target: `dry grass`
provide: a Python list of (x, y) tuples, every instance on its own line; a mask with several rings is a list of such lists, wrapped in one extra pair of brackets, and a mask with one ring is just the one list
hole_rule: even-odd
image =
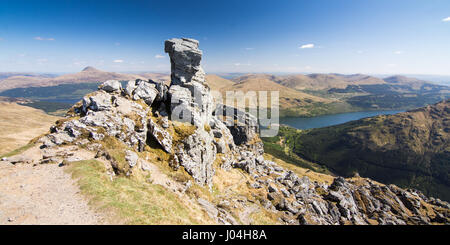
[[(332, 100), (327, 99), (315, 96), (308, 94), (280, 85), (273, 81), (266, 75), (251, 75), (242, 77), (243, 79), (238, 82), (221, 88), (220, 90), (223, 94), (225, 99), (225, 91), (242, 91), (244, 94), (250, 91), (278, 91), (280, 100), (278, 105), (282, 108), (289, 108), (308, 105), (312, 102), (332, 103)], [(243, 103), (245, 98), (241, 97), (234, 96), (231, 100), (236, 101)], [(267, 108), (271, 107), (271, 103), (267, 103)], [(271, 93), (267, 93), (270, 102), (270, 97)], [(257, 99), (256, 97), (251, 99)]]
[[(250, 180), (249, 174), (244, 173), (239, 169), (232, 169), (228, 171), (216, 167), (216, 173), (213, 179), (213, 191), (210, 201), (218, 205), (222, 199), (229, 199), (245, 200), (250, 205), (254, 204), (258, 205), (260, 200), (265, 199), (267, 192), (263, 189), (256, 189), (250, 188), (248, 184)], [(251, 223), (255, 225), (262, 225), (279, 224), (279, 220), (280, 214), (268, 211), (259, 205), (258, 211), (250, 214)], [(229, 207), (222, 207), (231, 213), (239, 221), (240, 213), (244, 211), (239, 208)]]
[(27, 144), (32, 139), (49, 131), (50, 126), (54, 124), (60, 118), (55, 116), (46, 115), (43, 111), (13, 103), (6, 103), (0, 102), (0, 155), (11, 151)]
[(206, 124), (204, 125), (204, 129), (206, 132), (210, 132), (211, 130), (211, 129), (210, 125)]
[(0, 155), (0, 158), (7, 157), (11, 157), (22, 153), (26, 151), (35, 145), (32, 143), (26, 145), (9, 152), (2, 155)]
[(103, 212), (114, 214), (115, 223), (136, 224), (150, 224), (154, 225), (173, 224), (206, 224), (210, 223), (201, 210), (199, 210), (186, 207), (177, 195), (161, 186), (152, 184), (134, 179), (121, 176), (117, 177), (112, 180), (106, 173), (106, 169), (103, 163), (94, 160), (71, 162), (66, 171), (72, 174), (73, 178), (77, 179), (83, 194), (87, 195), (90, 199), (90, 204)]
[(182, 140), (195, 133), (195, 131), (197, 128), (197, 127), (193, 125), (188, 123), (184, 123), (173, 121), (173, 132), (171, 127), (170, 129), (169, 127), (169, 133), (170, 131), (174, 142), (178, 142)]
[(280, 225), (279, 219), (281, 215), (278, 213), (270, 212), (263, 208), (260, 208), (258, 211), (251, 214), (250, 213), (250, 217), (253, 221), (252, 224), (255, 225)]
[(210, 74), (206, 75), (206, 81), (211, 90), (218, 91), (222, 88), (225, 87), (233, 85), (234, 83), (233, 81), (229, 80), (213, 74)]

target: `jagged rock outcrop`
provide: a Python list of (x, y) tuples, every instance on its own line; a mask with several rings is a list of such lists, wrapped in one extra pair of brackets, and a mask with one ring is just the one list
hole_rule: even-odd
[(171, 120), (180, 120), (192, 123), (197, 126), (202, 127), (210, 122), (212, 117), (212, 113), (214, 109), (213, 99), (209, 88), (205, 83), (205, 74), (200, 64), (202, 53), (198, 48), (198, 41), (191, 39), (182, 38), (184, 39), (170, 39), (165, 42), (165, 51), (169, 54), (171, 62), (171, 85), (168, 92), (170, 101)]
[(346, 224), (365, 225), (373, 224), (388, 225), (400, 225), (413, 224), (418, 225), (442, 223), (450, 225), (450, 205), (440, 200), (426, 197), (420, 192), (416, 190), (405, 190), (393, 185), (386, 186), (375, 182), (371, 180), (358, 177), (347, 179), (336, 177), (330, 186), (322, 183), (312, 182), (305, 176), (301, 178), (292, 172), (284, 169), (272, 162), (266, 160), (256, 163), (253, 177), (254, 181), (249, 185), (255, 188), (266, 188), (268, 201), (265, 205), (266, 209), (284, 212), (282, 219), (288, 224), (299, 224), (342, 225)]
[[(258, 132), (257, 119), (243, 112), (235, 110), (231, 120), (237, 120), (240, 124), (235, 127), (233, 125), (227, 126), (214, 111), (216, 107), (209, 89), (205, 82), (204, 72), (200, 65), (202, 53), (198, 48), (198, 41), (183, 38), (167, 40), (165, 44), (165, 51), (169, 54), (172, 66), (171, 81), (170, 87), (161, 82), (138, 80), (128, 81), (124, 89), (119, 81), (111, 80), (105, 82), (100, 86), (98, 91), (84, 97), (82, 101), (74, 107), (70, 118), (53, 127), (51, 134), (42, 139), (45, 146), (58, 145), (76, 142), (82, 138), (87, 138), (93, 141), (101, 141), (108, 137), (112, 137), (118, 139), (137, 151), (143, 151), (146, 145), (153, 140), (167, 153), (172, 155), (171, 166), (175, 167), (182, 166), (194, 179), (199, 184), (211, 185), (214, 172), (213, 164), (216, 159), (217, 154), (223, 154), (221, 161), (223, 168), (227, 169), (234, 165), (250, 171), (254, 170), (255, 159), (263, 153), (262, 144), (258, 144)], [(174, 140), (175, 135), (171, 135), (173, 124), (177, 121), (195, 126), (195, 130), (179, 139)], [(249, 163), (249, 168), (235, 162), (244, 161)]]
[(150, 110), (149, 108), (145, 108), (139, 103), (126, 99), (119, 94), (109, 93), (103, 90), (98, 91), (83, 98), (82, 102), (77, 104), (74, 108), (72, 117), (66, 120), (60, 120), (56, 125), (51, 128), (51, 133), (40, 140), (44, 143), (44, 147), (52, 146), (54, 144), (59, 145), (76, 141), (82, 139), (101, 140), (108, 136), (116, 138), (138, 151), (142, 151), (146, 143), (148, 127), (146, 118)]

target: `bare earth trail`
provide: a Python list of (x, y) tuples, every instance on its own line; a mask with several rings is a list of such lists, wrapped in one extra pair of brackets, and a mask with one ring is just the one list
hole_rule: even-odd
[(19, 164), (15, 166), (9, 163), (1, 162), (0, 169), (0, 224), (29, 224), (52, 225), (61, 225), (65, 224), (82, 225), (101, 224), (103, 223), (101, 215), (94, 213), (88, 206), (88, 202), (80, 193), (75, 180), (60, 167), (56, 164), (41, 164), (33, 167), (31, 164)]
[[(106, 224), (104, 216), (93, 211), (88, 205), (88, 201), (81, 193), (76, 181), (68, 173), (64, 172), (64, 167), (59, 167), (58, 164), (18, 164), (14, 165), (8, 162), (0, 161), (0, 224), (29, 224), (52, 225), (61, 225), (66, 224), (77, 225)], [(25, 158), (35, 159), (41, 157), (39, 149), (33, 148), (24, 153)], [(80, 152), (81, 157), (87, 153)]]

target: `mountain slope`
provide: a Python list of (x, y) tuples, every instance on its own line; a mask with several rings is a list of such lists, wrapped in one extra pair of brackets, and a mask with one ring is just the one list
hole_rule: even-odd
[(222, 88), (233, 85), (234, 83), (233, 81), (226, 79), (214, 74), (207, 74), (206, 77), (206, 81), (208, 85), (211, 89), (212, 90), (220, 91)]
[[(275, 82), (276, 78), (275, 76), (264, 74), (250, 74), (233, 79), (236, 83), (222, 88), (221, 90), (224, 95), (226, 91), (241, 91), (245, 93), (252, 91), (268, 91), (268, 96), (270, 99), (270, 91), (278, 91), (279, 93), (280, 116), (301, 116), (308, 117), (339, 112), (344, 112), (352, 110), (347, 103), (332, 99), (316, 96), (289, 88)], [(235, 99), (242, 100), (242, 96)], [(268, 103), (268, 107), (270, 107), (270, 100)]]
[(33, 138), (47, 132), (51, 125), (60, 118), (45, 114), (43, 111), (24, 106), (19, 105), (15, 103), (0, 102), (0, 155), (4, 154), (25, 145)]
[(415, 78), (408, 77), (404, 76), (396, 75), (397, 76), (392, 76), (384, 78), (383, 80), (389, 83), (405, 84), (410, 83), (417, 83), (419, 82), (424, 83), (425, 81)]
[(0, 72), (0, 80), (6, 79), (6, 78), (15, 76), (32, 77), (36, 77), (49, 78), (54, 77), (57, 75), (51, 74), (38, 73), (22, 72)]
[(323, 90), (333, 88), (344, 88), (349, 85), (377, 84), (381, 84), (385, 83), (383, 80), (370, 76), (359, 74), (350, 75), (332, 74), (311, 74), (307, 75), (295, 74), (297, 75), (279, 76), (274, 78), (276, 82), (284, 86), (295, 89), (300, 90)]
[(280, 105), (281, 108), (289, 108), (303, 106), (314, 103), (330, 103), (333, 101), (326, 99), (311, 95), (291, 89), (276, 83), (270, 79), (273, 76), (267, 75), (249, 75), (233, 79), (237, 82), (230, 85), (222, 88), (221, 91), (241, 91), (245, 93), (252, 91), (279, 91)]
[(294, 152), (308, 160), (325, 165), (337, 174), (350, 176), (357, 172), (362, 176), (371, 178), (386, 183), (394, 183), (406, 187), (413, 187), (421, 190), (428, 194), (437, 196), (450, 201), (450, 101), (446, 100), (431, 106), (393, 115), (386, 115), (363, 119), (335, 126), (305, 131), (298, 133), (288, 133), (287, 138), (290, 146)]

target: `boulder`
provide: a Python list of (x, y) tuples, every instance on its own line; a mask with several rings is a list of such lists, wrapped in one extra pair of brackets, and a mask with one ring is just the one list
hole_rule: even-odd
[(100, 84), (100, 89), (101, 89), (109, 93), (114, 92), (120, 91), (122, 88), (122, 86), (120, 82), (116, 80), (107, 80), (109, 81), (105, 81), (101, 86)]
[(83, 101), (83, 105), (82, 107), (84, 112), (86, 113), (89, 109), (95, 111), (104, 111), (111, 110), (113, 107), (113, 96), (110, 94), (103, 91), (99, 91), (90, 96), (86, 97), (83, 98), (82, 103)]
[(168, 131), (164, 130), (164, 128), (160, 126), (155, 122), (154, 123), (152, 119), (149, 119), (149, 133), (161, 146), (167, 153), (172, 153), (172, 137)]
[(139, 157), (135, 152), (128, 150), (126, 152), (125, 159), (128, 163), (130, 167), (134, 167), (137, 163), (139, 159)]
[(127, 84), (124, 93), (131, 97), (132, 97), (134, 91), (136, 87), (136, 81), (134, 80), (129, 80)]
[(139, 80), (136, 84), (137, 85), (133, 93), (133, 99), (136, 100), (143, 99), (147, 105), (151, 106), (153, 102), (159, 93), (155, 86), (156, 85), (147, 81)]

